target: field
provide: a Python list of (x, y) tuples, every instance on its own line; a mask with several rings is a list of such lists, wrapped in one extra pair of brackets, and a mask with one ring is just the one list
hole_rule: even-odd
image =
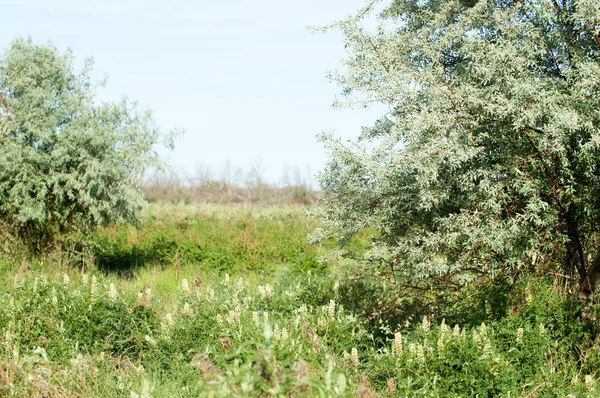
[[(318, 223), (298, 207), (271, 208), (195, 205), (154, 205), (147, 210), (139, 227), (123, 225), (97, 229), (88, 246), (37, 255), (5, 251), (0, 258), (1, 279), (0, 396), (68, 397), (289, 396), (429, 396), (529, 396), (597, 396), (598, 344), (575, 336), (587, 335), (583, 327), (569, 315), (573, 312), (551, 279), (520, 287), (520, 293), (504, 297), (499, 291), (470, 293), (464, 300), (469, 315), (460, 315), (466, 309), (456, 308), (453, 317), (434, 319), (415, 317), (412, 322), (396, 325), (389, 318), (368, 320), (366, 316), (378, 290), (371, 286), (348, 281), (348, 262), (321, 259), (332, 247), (308, 246), (306, 236)], [(351, 244), (368, 245), (366, 235)]]

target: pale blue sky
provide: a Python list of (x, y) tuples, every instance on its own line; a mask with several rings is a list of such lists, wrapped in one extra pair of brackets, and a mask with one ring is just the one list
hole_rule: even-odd
[(199, 162), (216, 168), (226, 160), (237, 166), (246, 166), (261, 158), (267, 179), (274, 182), (280, 178), (284, 165), (309, 167), (314, 173), (325, 164), (325, 152), (314, 136), (321, 131), (332, 131), (343, 137), (356, 137), (362, 124), (369, 124), (377, 115), (375, 111), (335, 110), (330, 106), (339, 89), (325, 79), (326, 72), (340, 67), (344, 52), (342, 37), (338, 33), (314, 34), (307, 31), (306, 26), (325, 24), (344, 17), (362, 6), (365, 0), (317, 0), (287, 1), (283, 0), (171, 1), (112, 0), (96, 1), (70, 0), (0, 0), (3, 22), (0, 26), (0, 47), (5, 49), (13, 38), (31, 36), (36, 43), (51, 41), (61, 50), (71, 47), (79, 60), (92, 55), (95, 61), (94, 76), (110, 75), (108, 87), (99, 94), (102, 100), (117, 100), (123, 95), (154, 111), (158, 122), (165, 128), (180, 127), (186, 130), (185, 136), (177, 141), (175, 150), (170, 156), (174, 168), (192, 173)]

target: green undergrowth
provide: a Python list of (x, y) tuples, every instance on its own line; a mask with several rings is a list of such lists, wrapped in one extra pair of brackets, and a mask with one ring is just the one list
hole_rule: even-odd
[[(412, 322), (403, 322), (407, 313), (367, 319), (384, 293), (381, 286), (342, 279), (342, 263), (323, 263), (318, 259), (330, 248), (307, 246), (306, 235), (316, 225), (301, 209), (198, 206), (151, 206), (139, 227), (121, 226), (100, 229), (91, 236), (92, 244), (74, 253), (55, 251), (42, 256), (1, 255), (0, 316), (0, 396), (69, 397), (328, 396), (527, 397), (598, 396), (599, 359), (595, 325), (581, 323), (577, 306), (550, 280), (537, 278), (514, 287), (502, 282), (465, 292), (458, 305), (437, 308), (436, 313), (412, 313)], [(350, 244), (355, 248), (368, 248), (368, 231)]]
[(326, 275), (312, 272), (297, 273), (284, 269), (266, 284), (258, 285), (242, 278), (229, 277), (200, 280), (183, 279), (167, 294), (159, 294), (150, 287), (136, 291), (127, 288), (127, 282), (94, 274), (72, 276), (35, 273), (14, 279), (0, 296), (0, 305), (5, 309), (0, 316), (1, 342), (0, 395), (27, 396), (290, 396), (352, 396), (377, 393), (381, 396), (513, 396), (593, 396), (597, 395), (598, 346), (574, 336), (586, 336), (577, 322), (564, 325), (565, 319), (540, 304), (547, 300), (558, 300), (539, 287), (533, 290), (520, 312), (476, 325), (447, 324), (445, 320), (424, 318), (400, 330), (392, 330), (382, 325), (379, 338), (356, 315), (344, 308), (338, 284)]
[(147, 266), (192, 268), (199, 272), (237, 273), (257, 272), (269, 274), (284, 266), (297, 270), (320, 269), (324, 266), (317, 260), (319, 249), (306, 245), (306, 237), (314, 222), (306, 217), (302, 208), (276, 208), (254, 211), (250, 208), (228, 208), (212, 206), (175, 206), (164, 205), (154, 207), (139, 226), (122, 225), (99, 229), (91, 243), (91, 250), (99, 268), (107, 272), (128, 273)]

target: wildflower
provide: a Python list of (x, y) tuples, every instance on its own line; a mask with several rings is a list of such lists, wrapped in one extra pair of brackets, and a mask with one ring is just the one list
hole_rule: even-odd
[(258, 312), (256, 311), (254, 311), (252, 315), (252, 323), (256, 326), (260, 325), (259, 324)]
[(416, 356), (416, 345), (414, 343), (410, 343), (409, 346), (409, 353), (411, 357), (411, 358)]
[(109, 296), (109, 300), (114, 303), (116, 302), (118, 297), (118, 293), (115, 285), (113, 284), (115, 283), (110, 283), (109, 287), (109, 291), (108, 296)]
[(275, 324), (273, 331), (273, 336), (276, 341), (280, 340), (281, 338), (281, 332), (278, 324)]
[(443, 350), (444, 346), (444, 333), (440, 333), (439, 337), (437, 341), (437, 346), (439, 351), (441, 352)]
[(441, 323), (440, 328), (443, 333), (449, 332), (450, 330), (449, 326), (445, 323), (445, 319), (443, 319)]
[(294, 318), (294, 323), (293, 323), (295, 328), (298, 328), (300, 324), (301, 319), (300, 315), (297, 315), (295, 319)]
[(283, 327), (281, 331), (281, 340), (284, 341), (288, 340), (289, 336), (287, 328)]
[(486, 336), (487, 334), (487, 327), (485, 323), (483, 322), (480, 327), (480, 334), (482, 338)]
[(540, 336), (542, 336), (546, 334), (547, 333), (547, 329), (546, 329), (544, 324), (540, 324), (539, 327), (539, 332)]
[(263, 313), (263, 319), (266, 323), (267, 322), (269, 318), (268, 313), (269, 312), (265, 311)]
[(58, 304), (58, 300), (56, 294), (56, 290), (53, 286), (52, 291), (52, 303), (55, 308)]
[(210, 287), (208, 291), (210, 299), (213, 300), (214, 300), (215, 296), (215, 292), (214, 289), (211, 288)]
[(337, 279), (334, 284), (333, 291), (334, 289), (334, 293), (337, 297), (338, 293), (339, 287), (339, 282)]
[(223, 321), (223, 316), (221, 314), (217, 314), (216, 317), (217, 324), (222, 325), (224, 320)]
[(594, 388), (594, 380), (592, 376), (590, 375), (586, 375), (584, 378), (584, 383), (586, 387), (589, 391), (592, 391)]
[(424, 316), (423, 317), (422, 326), (422, 330), (426, 333), (428, 333), (430, 330), (430, 326), (431, 326), (429, 321), (426, 315)]
[(453, 331), (453, 336), (455, 337), (459, 337), (460, 335), (461, 329), (460, 331), (460, 326), (457, 324), (455, 324)]
[(157, 346), (157, 342), (152, 338), (148, 335), (145, 335), (145, 341), (146, 341), (150, 344), (155, 347)]
[(147, 288), (145, 291), (147, 297), (151, 298), (152, 296), (152, 290), (151, 288)]
[(82, 276), (82, 281), (83, 285), (87, 285), (89, 282), (89, 278), (88, 274), (85, 274), (85, 272)]
[(308, 311), (306, 304), (302, 304), (302, 305), (299, 309), (299, 313), (304, 316), (306, 316)]
[(333, 319), (335, 315), (335, 313), (336, 305), (335, 300), (331, 299), (328, 306), (328, 312), (329, 318)]
[(488, 316), (491, 316), (492, 314), (492, 308), (490, 302), (487, 300), (486, 299), (484, 304), (485, 308), (485, 311)]
[(392, 350), (394, 355), (399, 356), (403, 355), (402, 354), (402, 337), (401, 332), (396, 332), (394, 335), (394, 339), (393, 346)]
[(170, 328), (174, 326), (173, 314), (169, 313), (167, 313), (165, 317), (167, 324), (168, 327)]
[(35, 278), (33, 284), (33, 289), (32, 287), (33, 293), (36, 293), (37, 292), (38, 278)]
[(65, 286), (65, 287), (69, 285), (70, 281), (70, 277), (65, 273), (63, 275), (63, 283)]
[(422, 344), (418, 344), (416, 348), (416, 356), (419, 362), (424, 363), (425, 361), (425, 359), (424, 348)]
[(482, 350), (483, 352), (483, 358), (486, 358), (491, 355), (491, 344), (489, 340), (486, 340)]
[(191, 311), (189, 303), (185, 302), (183, 308), (182, 312), (187, 315), (191, 314)]
[(358, 352), (356, 348), (352, 348), (351, 350), (350, 359), (353, 365), (356, 367), (359, 365), (359, 361)]
[(61, 319), (59, 326), (58, 325), (58, 330), (60, 333), (64, 333), (65, 331), (64, 325), (64, 321), (62, 320)]
[(225, 275), (225, 279), (224, 282), (225, 286), (228, 286), (230, 282), (230, 276), (227, 272)]
[(187, 295), (191, 292), (188, 280), (185, 277), (182, 281), (182, 288), (185, 294)]
[(522, 342), (524, 335), (524, 329), (522, 328), (518, 328), (517, 330), (516, 343), (518, 344)]
[(97, 279), (95, 275), (93, 275), (91, 281), (90, 292), (92, 301), (94, 301), (96, 299), (98, 291), (98, 284)]

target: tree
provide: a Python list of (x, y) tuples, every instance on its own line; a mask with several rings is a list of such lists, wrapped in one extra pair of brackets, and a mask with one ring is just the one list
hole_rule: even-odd
[[(322, 135), (331, 157), (320, 179), (321, 186), (332, 194), (324, 211), (324, 226), (314, 237), (339, 236), (342, 244), (364, 227), (373, 227), (380, 233), (366, 257), (371, 264), (378, 264), (377, 273), (396, 286), (396, 298), (410, 293), (436, 291), (431, 300), (476, 282), (501, 276), (514, 280), (524, 274), (554, 272), (576, 279), (580, 299), (586, 303), (594, 292), (600, 271), (600, 9), (598, 0), (395, 0), (389, 3), (374, 0), (356, 15), (326, 28), (342, 30), (349, 55), (343, 73), (333, 74), (333, 79), (343, 88), (343, 103), (354, 106), (385, 105), (388, 111), (349, 145), (330, 135)], [(378, 27), (371, 33), (362, 26), (376, 18)]]
[(84, 229), (91, 226), (124, 220), (135, 221), (144, 200), (137, 183), (147, 166), (161, 167), (161, 162), (155, 150), (159, 142), (172, 146), (173, 134), (162, 134), (149, 111), (140, 111), (135, 103), (131, 103), (124, 99), (117, 104), (99, 103), (95, 100), (95, 86), (88, 77), (92, 62), (88, 59), (78, 75), (73, 70), (74, 59), (71, 51), (61, 55), (53, 45), (36, 45), (30, 40), (16, 39), (0, 58), (0, 217), (17, 232), (46, 238), (55, 231), (62, 230)]

